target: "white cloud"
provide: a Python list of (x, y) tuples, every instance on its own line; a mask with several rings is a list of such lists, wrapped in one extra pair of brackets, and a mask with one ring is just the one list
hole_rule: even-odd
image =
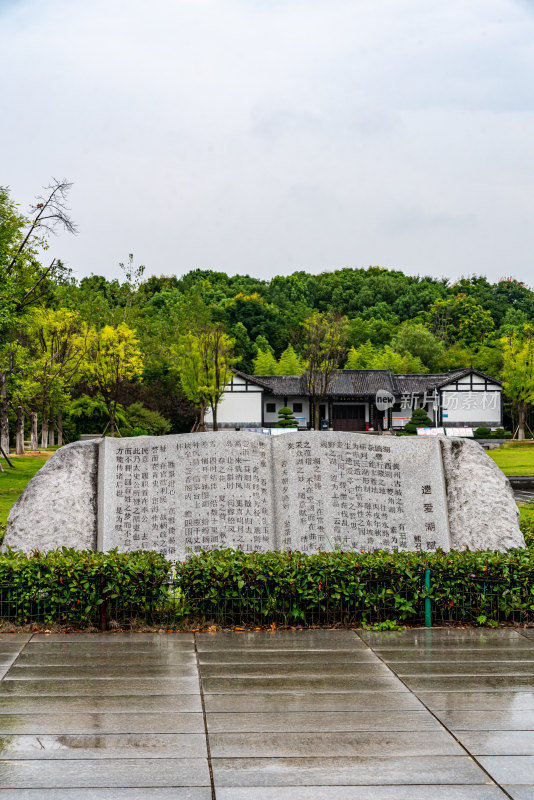
[(22, 1), (0, 4), (0, 64), (4, 121), (0, 130), (1, 182), (11, 185), (14, 197), (26, 204), (52, 174), (76, 181), (70, 202), (81, 232), (76, 239), (62, 236), (53, 242), (53, 253), (66, 259), (79, 275), (95, 272), (113, 276), (129, 251), (153, 273), (182, 273), (193, 267), (206, 267), (267, 277), (301, 268), (312, 270), (373, 264), (454, 277), (480, 270), (495, 279), (506, 273), (531, 281), (534, 113), (532, 88), (534, 19), (529, 4), (512, 0), (403, 0), (194, 0)]

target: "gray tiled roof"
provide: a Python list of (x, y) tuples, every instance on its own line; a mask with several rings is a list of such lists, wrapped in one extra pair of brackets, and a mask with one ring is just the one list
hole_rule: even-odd
[[(415, 392), (419, 393), (432, 391), (472, 372), (500, 385), (498, 380), (477, 370), (469, 368), (458, 370), (452, 370), (448, 373), (432, 374), (409, 374), (395, 375), (389, 370), (374, 370), (370, 369), (348, 370), (339, 370), (327, 396), (369, 395), (373, 396), (380, 390), (386, 390), (398, 397), (403, 394)], [(235, 371), (241, 376), (252, 381), (265, 388), (272, 394), (278, 396), (304, 396), (308, 394), (305, 376), (251, 376)]]

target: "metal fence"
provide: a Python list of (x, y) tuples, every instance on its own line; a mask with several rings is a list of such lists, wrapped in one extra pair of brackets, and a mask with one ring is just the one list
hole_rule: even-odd
[(59, 598), (53, 589), (22, 593), (15, 585), (0, 585), (0, 621), (20, 625), (57, 625), (80, 628), (95, 627), (100, 629), (152, 627), (177, 628), (210, 625), (258, 627), (279, 626), (324, 626), (341, 625), (349, 627), (392, 622), (411, 625), (476, 624), (491, 626), (506, 623), (526, 624), (534, 621), (534, 590), (530, 584), (513, 589), (507, 581), (473, 577), (460, 583), (458, 576), (425, 572), (413, 575), (389, 575), (355, 584), (351, 593), (331, 592), (320, 600), (308, 600), (291, 592), (287, 587), (262, 588), (255, 585), (201, 597), (190, 595), (180, 582), (163, 583), (157, 587), (140, 585), (133, 601), (125, 602), (120, 596), (108, 597), (103, 591), (103, 580), (93, 580), (81, 599), (74, 593), (63, 592)]

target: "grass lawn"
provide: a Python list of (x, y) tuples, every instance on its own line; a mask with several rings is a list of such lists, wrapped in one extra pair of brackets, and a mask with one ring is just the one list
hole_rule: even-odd
[(497, 450), (487, 451), (488, 455), (492, 458), (506, 476), (534, 476), (534, 440), (529, 440), (523, 443), (516, 442), (506, 443)]
[(14, 469), (10, 468), (5, 459), (1, 458), (1, 464), (6, 472), (0, 473), (0, 525), (5, 525), (10, 508), (22, 492), (29, 481), (48, 459), (52, 454), (52, 450), (48, 453), (42, 451), (35, 455), (15, 456), (10, 456), (10, 460), (14, 465)]

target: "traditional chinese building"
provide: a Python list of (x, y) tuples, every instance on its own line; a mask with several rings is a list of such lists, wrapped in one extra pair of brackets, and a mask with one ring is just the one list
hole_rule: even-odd
[[(475, 427), (483, 426), (494, 429), (502, 426), (502, 384), (495, 378), (473, 368), (452, 370), (445, 374), (394, 374), (389, 370), (339, 370), (320, 408), (321, 419), (335, 430), (353, 431), (402, 429), (409, 420), (414, 408), (424, 407), (436, 427)], [(313, 427), (312, 410), (305, 376), (252, 376), (235, 370), (218, 410), (218, 423), (221, 428), (274, 427), (278, 420), (278, 410), (285, 406), (290, 408), (302, 429)], [(396, 402), (386, 411), (379, 410), (376, 405), (377, 392), (391, 394)]]

